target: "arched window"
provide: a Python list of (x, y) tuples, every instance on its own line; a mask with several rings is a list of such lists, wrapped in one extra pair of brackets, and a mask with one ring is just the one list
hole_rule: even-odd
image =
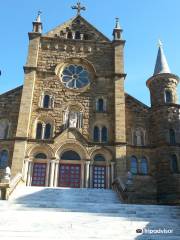
[(35, 158), (38, 159), (47, 159), (47, 158), (46, 154), (42, 153), (39, 153), (35, 155)]
[(36, 139), (42, 139), (42, 129), (43, 131), (42, 123), (39, 122), (37, 125), (36, 132)]
[(140, 173), (144, 175), (147, 175), (148, 173), (148, 162), (146, 158), (142, 158), (140, 164)]
[(51, 136), (51, 124), (47, 123), (49, 124), (46, 124), (45, 128), (45, 132), (44, 137), (45, 139), (49, 139)]
[(72, 150), (71, 150), (64, 152), (61, 156), (61, 160), (81, 160), (81, 159), (78, 153)]
[(0, 168), (3, 169), (7, 167), (8, 165), (9, 159), (9, 155), (7, 150), (2, 150), (0, 153)]
[(101, 154), (96, 154), (94, 157), (94, 161), (105, 161), (105, 159), (103, 155)]
[(68, 39), (72, 39), (72, 32), (68, 32), (67, 37)]
[(49, 108), (50, 106), (50, 96), (49, 95), (45, 95), (43, 101), (43, 108)]
[(105, 110), (105, 106), (104, 99), (101, 98), (97, 100), (96, 111), (100, 112), (104, 112)]
[(172, 129), (170, 129), (169, 132), (170, 144), (174, 145), (175, 143), (176, 145), (176, 140), (175, 131)]
[(165, 93), (165, 102), (168, 103), (172, 103), (172, 92), (170, 90), (166, 90)]
[(80, 33), (79, 31), (76, 31), (75, 35), (75, 39), (80, 39), (81, 38)]
[(0, 139), (7, 139), (8, 137), (9, 131), (9, 127), (10, 125), (8, 120), (4, 119), (0, 120)]
[(173, 173), (178, 173), (179, 172), (178, 165), (177, 157), (174, 153), (171, 157), (171, 169)]
[(138, 173), (138, 169), (137, 158), (134, 156), (133, 155), (130, 159), (130, 172), (133, 174), (137, 174)]
[(108, 138), (108, 134), (107, 129), (106, 127), (102, 127), (102, 131), (101, 138), (102, 142), (107, 142)]
[(93, 138), (95, 142), (99, 142), (100, 140), (100, 132), (99, 127), (95, 126), (94, 129), (94, 131)]

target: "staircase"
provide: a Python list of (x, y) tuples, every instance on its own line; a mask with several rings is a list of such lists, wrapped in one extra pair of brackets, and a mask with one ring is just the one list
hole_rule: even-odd
[[(149, 240), (153, 239), (157, 240), (166, 239), (171, 240), (180, 239), (180, 207), (176, 206), (137, 205), (122, 204), (117, 197), (116, 193), (110, 190), (98, 189), (80, 189), (25, 187), (18, 187), (11, 197), (9, 201), (0, 201), (0, 239), (5, 240), (33, 239), (38, 240), (52, 240), (56, 239), (65, 240), (84, 240), (88, 239), (103, 240), (128, 240), (137, 239)], [(158, 234), (147, 232), (154, 230), (164, 231), (164, 229), (170, 232)], [(146, 228), (146, 233), (137, 233), (136, 230)]]

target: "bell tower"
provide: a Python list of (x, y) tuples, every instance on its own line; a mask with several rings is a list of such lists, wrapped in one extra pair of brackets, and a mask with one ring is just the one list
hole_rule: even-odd
[(151, 96), (151, 107), (158, 106), (174, 103), (176, 105), (178, 101), (177, 92), (177, 86), (179, 82), (179, 77), (176, 75), (171, 73), (170, 69), (168, 65), (167, 60), (164, 53), (162, 44), (159, 40), (159, 47), (156, 62), (153, 76), (148, 79), (146, 83), (148, 88), (149, 88)]

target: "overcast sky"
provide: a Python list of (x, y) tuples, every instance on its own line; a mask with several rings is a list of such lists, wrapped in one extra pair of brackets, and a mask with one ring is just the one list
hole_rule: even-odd
[[(107, 36), (112, 40), (112, 31), (115, 24), (115, 17), (119, 17), (121, 26), (124, 30), (123, 37), (126, 41), (125, 54), (125, 70), (127, 74), (125, 88), (127, 92), (143, 102), (149, 105), (149, 92), (146, 86), (146, 81), (152, 74), (154, 69), (157, 52), (157, 43), (159, 38), (163, 41), (164, 49), (171, 71), (175, 74), (180, 75), (180, 0), (88, 0), (83, 0), (82, 4), (86, 6), (87, 10), (81, 14), (85, 18)], [(74, 0), (7, 0), (5, 1), (1, 0), (0, 9), (1, 9), (0, 20), (0, 31), (1, 35), (0, 42), (0, 68), (2, 72), (0, 79), (0, 93), (4, 92), (23, 84), (23, 66), (26, 62), (28, 43), (28, 37), (27, 33), (32, 30), (32, 22), (36, 17), (38, 9), (43, 12), (42, 17), (43, 27), (44, 33), (58, 25), (66, 21), (76, 14), (70, 7), (78, 1)]]

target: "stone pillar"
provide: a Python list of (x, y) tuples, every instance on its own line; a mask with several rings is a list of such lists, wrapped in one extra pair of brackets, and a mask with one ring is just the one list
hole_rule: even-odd
[(29, 186), (31, 186), (31, 183), (33, 171), (33, 161), (31, 160), (29, 160), (28, 168), (27, 179), (26, 185)]
[(126, 160), (125, 155), (126, 157), (126, 137), (125, 116), (125, 99), (124, 86), (124, 82), (126, 75), (124, 72), (124, 49), (125, 41), (121, 40), (115, 41), (114, 42), (114, 78), (115, 100), (115, 143), (116, 169), (116, 175), (122, 176), (126, 173), (126, 169), (125, 164)]
[(14, 150), (12, 160), (12, 165), (11, 169), (12, 173), (12, 177), (16, 175), (18, 173), (22, 173), (22, 172), (24, 161), (26, 154), (27, 143), (27, 139), (29, 135), (29, 131), (31, 124), (31, 117), (34, 89), (36, 77), (37, 63), (39, 50), (40, 40), (40, 36), (42, 35), (35, 33), (29, 33), (29, 51), (26, 65), (24, 68), (25, 76), (22, 94), (18, 121), (16, 134), (16, 138), (14, 146)]
[(110, 177), (110, 165), (107, 165), (106, 168), (107, 175), (106, 176), (106, 183), (107, 181), (106, 186), (108, 190), (110, 187), (110, 180), (111, 182)]
[(24, 163), (24, 165), (22, 173), (22, 177), (25, 182), (27, 182), (28, 175), (28, 171), (30, 159), (29, 158), (25, 158)]
[(46, 171), (46, 175), (45, 186), (48, 187), (49, 186), (49, 182), (50, 168), (50, 163), (51, 163), (49, 159), (47, 162)]
[(49, 186), (52, 187), (54, 187), (55, 180), (54, 182), (55, 178), (54, 180), (55, 174), (55, 169), (56, 161), (55, 160), (51, 160), (51, 165), (50, 178), (50, 182)]
[(54, 187), (58, 187), (58, 183), (59, 171), (59, 160), (56, 160), (55, 163), (55, 167), (54, 180)]
[(115, 162), (111, 162), (111, 185), (113, 183), (114, 179), (114, 168)]
[(46, 124), (43, 123), (42, 126), (42, 134), (41, 138), (44, 139), (45, 139), (45, 132)]
[(93, 164), (90, 164), (90, 177), (89, 175), (90, 188), (93, 188)]
[(89, 184), (90, 170), (90, 161), (86, 161), (86, 165), (84, 166), (86, 166), (85, 175), (85, 187), (88, 188), (89, 188)]

